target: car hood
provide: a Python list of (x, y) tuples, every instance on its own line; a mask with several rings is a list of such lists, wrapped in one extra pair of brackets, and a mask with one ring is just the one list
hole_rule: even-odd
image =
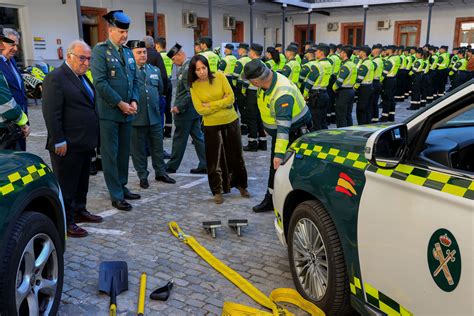
[(352, 152), (363, 153), (368, 138), (374, 133), (374, 132), (394, 124), (372, 124), (368, 125), (354, 126), (336, 129), (322, 130), (306, 134), (299, 138), (293, 145), (298, 147), (302, 144), (317, 145), (327, 148), (332, 148)]
[(29, 153), (23, 152), (17, 152), (4, 150), (0, 150), (0, 179), (6, 179), (7, 176), (19, 170), (23, 170), (32, 165), (38, 166), (41, 164), (46, 165), (43, 160), (39, 157), (35, 155)]

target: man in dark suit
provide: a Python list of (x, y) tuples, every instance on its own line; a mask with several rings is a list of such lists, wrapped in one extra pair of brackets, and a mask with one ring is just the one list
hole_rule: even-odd
[[(3, 28), (3, 35), (8, 39), (4, 43), (4, 48), (1, 52), (0, 59), (0, 70), (2, 71), (7, 82), (11, 93), (16, 102), (27, 116), (27, 101), (26, 92), (23, 80), (16, 63), (14, 57), (18, 51), (18, 48), (20, 36), (18, 32), (10, 28)], [(26, 150), (26, 138), (21, 138), (17, 144), (18, 150)]]
[(89, 177), (91, 151), (98, 145), (99, 122), (95, 104), (95, 89), (85, 74), (89, 67), (91, 52), (90, 47), (84, 42), (79, 40), (71, 43), (67, 51), (66, 62), (46, 76), (43, 86), (42, 110), (48, 133), (46, 148), (50, 154), (53, 171), (58, 179), (63, 195), (67, 221), (67, 234), (71, 237), (83, 237), (87, 235), (87, 231), (76, 225), (80, 222), (101, 222), (102, 218), (87, 211), (86, 207)]

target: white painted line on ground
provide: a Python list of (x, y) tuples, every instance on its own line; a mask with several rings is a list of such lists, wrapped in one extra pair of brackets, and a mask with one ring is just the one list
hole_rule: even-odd
[(95, 233), (109, 235), (124, 235), (126, 232), (118, 230), (108, 229), (102, 229), (98, 228), (90, 227), (83, 226), (84, 229), (91, 233)]
[(114, 209), (109, 209), (111, 210), (107, 210), (97, 214), (95, 214), (104, 218), (107, 217), (114, 215), (119, 212), (118, 210)]
[(267, 156), (259, 156), (258, 159), (268, 158), (267, 157)]
[(47, 136), (47, 131), (39, 131), (41, 132), (30, 133), (29, 137), (30, 136), (37, 137), (43, 137)]
[(199, 178), (205, 176), (202, 174), (197, 174), (181, 173), (176, 173), (172, 174), (167, 174), (171, 176), (171, 177), (175, 176), (192, 177), (197, 177)]
[(257, 178), (255, 177), (248, 177), (248, 180), (257, 180)]
[(200, 184), (208, 181), (207, 177), (204, 177), (200, 179), (187, 184), (182, 186), (180, 186), (180, 188), (185, 189), (186, 189), (196, 186)]

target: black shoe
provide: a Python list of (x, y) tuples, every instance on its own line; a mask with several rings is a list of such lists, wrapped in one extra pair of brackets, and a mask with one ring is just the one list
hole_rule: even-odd
[(126, 211), (130, 211), (132, 209), (132, 205), (127, 202), (128, 201), (122, 200), (118, 200), (116, 201), (112, 201), (112, 206), (120, 210)]
[(267, 141), (265, 140), (261, 140), (263, 141), (258, 141), (258, 150), (261, 150), (266, 151), (267, 149)]
[(382, 116), (379, 118), (379, 122), (388, 122), (388, 116)]
[(173, 174), (176, 173), (176, 170), (169, 168), (168, 166), (165, 170), (165, 172), (169, 174)]
[(171, 134), (172, 128), (169, 126), (165, 126), (163, 135), (165, 139), (166, 138), (171, 138)]
[(124, 199), (133, 200), (137, 200), (141, 198), (142, 197), (138, 194), (137, 194), (130, 192), (126, 192), (128, 193), (124, 193)]
[(92, 175), (97, 175), (98, 171), (97, 165), (96, 161), (92, 162), (91, 162), (89, 174)]
[(265, 212), (272, 211), (274, 210), (272, 198), (272, 195), (267, 192), (265, 196), (265, 197), (261, 203), (257, 205), (252, 208), (255, 213)]
[(205, 168), (194, 168), (196, 169), (191, 169), (190, 172), (192, 174), (207, 174), (207, 169)]
[(171, 158), (171, 154), (169, 153), (165, 150), (163, 150), (163, 159), (169, 159)]
[(97, 158), (96, 161), (97, 170), (99, 171), (103, 171), (102, 162), (101, 158)]
[(176, 180), (175, 180), (167, 175), (167, 174), (160, 176), (156, 176), (155, 179), (157, 181), (159, 181), (170, 184), (175, 184), (176, 182)]
[(394, 122), (395, 120), (395, 115), (393, 114), (389, 114), (388, 121), (390, 122)]
[(144, 189), (150, 188), (149, 187), (149, 183), (147, 179), (140, 179), (140, 187)]
[(258, 150), (258, 145), (257, 141), (249, 141), (247, 146), (244, 146), (243, 149), (245, 151), (253, 152), (257, 152)]

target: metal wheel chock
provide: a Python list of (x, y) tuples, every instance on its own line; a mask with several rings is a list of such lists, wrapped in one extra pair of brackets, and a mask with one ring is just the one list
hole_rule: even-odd
[(228, 226), (235, 230), (237, 234), (240, 238), (241, 235), (242, 237), (241, 228), (248, 225), (248, 220), (246, 219), (229, 219), (228, 222)]
[(207, 222), (203, 222), (203, 228), (214, 238), (216, 238), (216, 229), (221, 227), (222, 226), (221, 221), (205, 221)]

